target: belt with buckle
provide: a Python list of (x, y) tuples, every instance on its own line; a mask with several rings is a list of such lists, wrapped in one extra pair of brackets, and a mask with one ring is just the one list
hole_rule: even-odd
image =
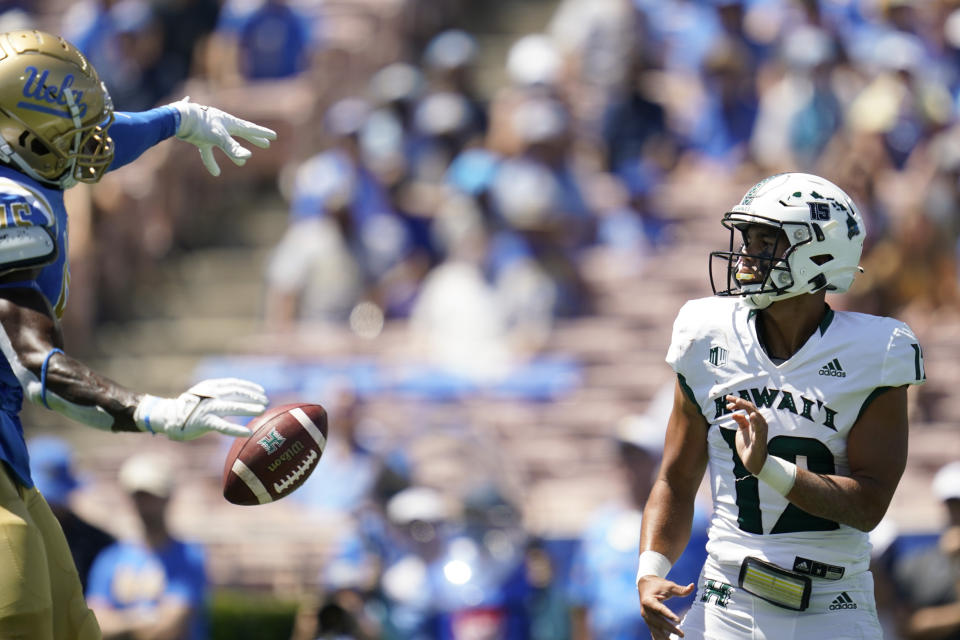
[(778, 566), (748, 555), (742, 562), (738, 583), (743, 590), (772, 604), (795, 611), (805, 611), (809, 605), (812, 583), (810, 577)]

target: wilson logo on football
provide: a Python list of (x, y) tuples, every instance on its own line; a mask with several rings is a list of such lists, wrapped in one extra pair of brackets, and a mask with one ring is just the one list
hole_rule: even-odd
[(842, 378), (846, 377), (846, 373), (842, 368), (838, 359), (835, 359), (829, 362), (819, 370), (819, 375), (824, 376), (837, 377)]

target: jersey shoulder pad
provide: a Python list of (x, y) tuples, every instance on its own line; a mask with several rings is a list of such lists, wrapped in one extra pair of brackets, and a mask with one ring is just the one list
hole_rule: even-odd
[(855, 353), (859, 374), (878, 387), (897, 387), (909, 384), (922, 384), (925, 380), (922, 350), (918, 340), (908, 325), (893, 318), (849, 311), (837, 311), (835, 318), (838, 332), (834, 338), (844, 351)]
[(724, 324), (731, 326), (735, 313), (742, 311), (738, 306), (738, 300), (731, 298), (707, 297), (688, 301), (681, 308), (674, 322), (672, 337), (666, 360), (675, 371), (681, 372), (684, 360), (694, 345), (704, 340), (708, 340), (722, 332)]
[(922, 349), (916, 336), (907, 324), (888, 318), (885, 324), (886, 332), (886, 351), (881, 372), (881, 385), (893, 387), (909, 384), (923, 384), (926, 379)]
[(18, 269), (45, 265), (55, 261), (58, 252), (55, 236), (56, 223), (51, 205), (42, 194), (8, 178), (1, 178), (0, 183), (0, 274)]

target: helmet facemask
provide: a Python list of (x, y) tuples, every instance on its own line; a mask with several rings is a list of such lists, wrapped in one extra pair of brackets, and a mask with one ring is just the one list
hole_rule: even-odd
[[(775, 301), (828, 288), (826, 278), (819, 273), (806, 282), (798, 281), (792, 265), (810, 252), (813, 234), (808, 223), (781, 221), (752, 214), (747, 221), (744, 216), (734, 213), (727, 213), (721, 222), (730, 232), (729, 250), (710, 252), (710, 278), (714, 296), (743, 296), (748, 305), (757, 309), (765, 308)], [(785, 238), (787, 246), (780, 257), (768, 252), (760, 254), (747, 252), (747, 229), (752, 225), (760, 225), (776, 230), (778, 238)], [(744, 258), (750, 258), (757, 276), (754, 280), (747, 279), (740, 268)], [(829, 256), (818, 256), (810, 259), (819, 264), (829, 261)], [(717, 283), (725, 283), (723, 289)]]
[[(54, 146), (58, 150), (66, 146), (67, 151), (61, 155), (70, 163), (70, 175), (77, 181), (87, 183), (97, 183), (113, 161), (114, 153), (114, 144), (107, 131), (114, 121), (112, 102), (104, 86), (105, 109), (106, 119), (84, 126), (81, 122), (72, 99), (72, 91), (66, 94), (76, 128), (71, 132), (65, 132), (53, 140)], [(72, 142), (71, 147), (63, 144), (68, 142)]]

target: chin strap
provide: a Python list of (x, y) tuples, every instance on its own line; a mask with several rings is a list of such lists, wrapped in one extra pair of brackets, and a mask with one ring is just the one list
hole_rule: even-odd
[(0, 145), (0, 159), (9, 164), (12, 163), (18, 169), (30, 177), (42, 183), (47, 183), (47, 181), (43, 180), (25, 160), (18, 154), (14, 150), (11, 145), (4, 140)]
[(746, 295), (745, 299), (747, 303), (751, 308), (759, 310), (765, 309), (775, 302), (791, 298), (811, 292), (811, 291), (802, 290), (800, 291), (786, 292), (779, 294), (769, 293)]
[(80, 146), (82, 142), (82, 129), (83, 125), (80, 115), (80, 111), (76, 103), (73, 89), (64, 89), (64, 94), (74, 127), (74, 132), (73, 153), (66, 171), (57, 182), (60, 186), (64, 190), (77, 184), (76, 169), (77, 160), (80, 150)]

